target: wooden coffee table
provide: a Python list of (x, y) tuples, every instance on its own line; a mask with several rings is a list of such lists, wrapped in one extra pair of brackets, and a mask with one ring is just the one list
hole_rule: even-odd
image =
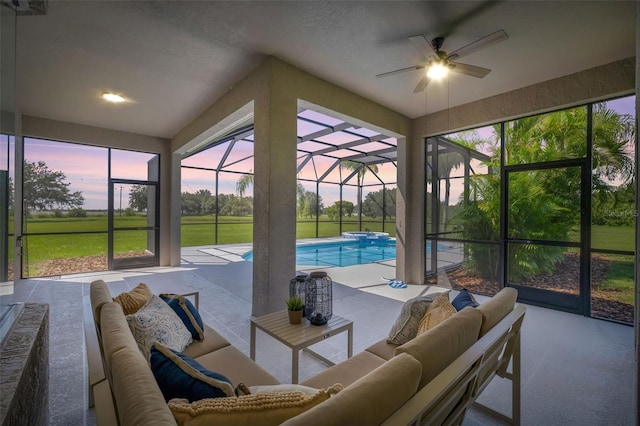
[(250, 338), (250, 358), (255, 361), (256, 329), (261, 330), (292, 349), (292, 383), (298, 383), (299, 357), (300, 350), (304, 350), (330, 365), (334, 365), (333, 362), (308, 348), (309, 346), (345, 331), (348, 332), (347, 358), (351, 358), (353, 347), (353, 322), (344, 318), (333, 315), (326, 325), (318, 326), (313, 325), (304, 317), (302, 323), (293, 325), (289, 323), (287, 310), (283, 310), (251, 319)]

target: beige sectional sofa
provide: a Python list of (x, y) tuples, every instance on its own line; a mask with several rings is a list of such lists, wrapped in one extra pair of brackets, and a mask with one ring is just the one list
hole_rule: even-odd
[[(517, 294), (515, 289), (507, 288), (477, 308), (465, 308), (437, 326), (400, 346), (381, 341), (358, 354), (309, 378), (301, 384), (315, 389), (327, 389), (338, 383), (343, 385), (344, 389), (309, 409), (288, 419), (285, 425), (313, 425), (442, 424), (461, 417), (495, 374), (512, 380), (513, 398), (512, 423), (519, 424), (519, 331), (524, 315), (524, 307), (515, 304)], [(173, 413), (166, 402), (147, 361), (138, 348), (120, 305), (114, 302), (106, 284), (99, 279), (91, 284), (91, 311), (94, 323), (85, 330), (95, 329), (98, 345), (93, 351), (87, 343), (90, 369), (97, 364), (93, 358), (101, 356), (104, 378), (94, 374), (90, 381), (90, 389), (95, 396), (97, 424), (144, 425), (177, 424), (176, 419), (185, 424), (207, 424), (189, 410)], [(188, 345), (184, 352), (206, 368), (224, 374), (234, 384), (242, 382), (248, 386), (279, 384), (278, 380), (258, 365), (213, 329), (205, 325), (205, 339)], [(245, 424), (270, 424), (265, 413), (265, 423), (247, 419)], [(233, 424), (242, 424), (243, 418), (235, 417)], [(506, 372), (511, 360), (513, 372)]]

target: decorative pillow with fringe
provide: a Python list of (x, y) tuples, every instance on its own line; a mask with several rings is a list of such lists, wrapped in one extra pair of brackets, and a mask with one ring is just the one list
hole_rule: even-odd
[(152, 293), (148, 286), (144, 283), (140, 283), (135, 288), (128, 292), (124, 292), (113, 298), (113, 301), (121, 305), (122, 308), (125, 315), (133, 314), (143, 307), (151, 297)]
[(442, 294), (435, 299), (428, 308), (424, 316), (419, 323), (417, 335), (419, 335), (433, 328), (448, 318), (454, 315), (457, 311), (454, 306), (450, 302), (448, 293)]
[(190, 403), (184, 399), (171, 399), (168, 404), (178, 424), (186, 426), (222, 425), (237, 426), (276, 426), (327, 400), (342, 389), (342, 385), (337, 384), (327, 389), (319, 390), (311, 396), (302, 391), (269, 392), (235, 397), (204, 399)]

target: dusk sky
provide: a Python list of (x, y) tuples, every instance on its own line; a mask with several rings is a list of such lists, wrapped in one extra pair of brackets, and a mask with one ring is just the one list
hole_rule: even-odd
[[(85, 199), (84, 209), (107, 209), (107, 186), (108, 166), (107, 149), (76, 144), (46, 141), (25, 137), (25, 158), (29, 161), (45, 161), (50, 170), (64, 171), (71, 191), (81, 191)], [(154, 155), (112, 149), (112, 178), (147, 180), (147, 162)], [(225, 163), (224, 169), (233, 172), (244, 172), (253, 171), (253, 143), (251, 135), (245, 140), (237, 142)], [(182, 168), (182, 192), (194, 192), (203, 188), (215, 193), (215, 172)], [(223, 144), (183, 160), (183, 165), (211, 168), (217, 167), (228, 144)], [(309, 162), (299, 174), (298, 178), (314, 180), (328, 169), (334, 160), (323, 157), (315, 157), (313, 162)], [(607, 102), (608, 107), (625, 114), (635, 114), (635, 96), (630, 96)], [(236, 194), (236, 182), (241, 175), (236, 173), (220, 173), (219, 193)], [(339, 200), (338, 185), (321, 184), (320, 192), (325, 208)], [(396, 187), (396, 167), (389, 163), (378, 165), (379, 176), (392, 187)], [(318, 130), (323, 127), (299, 120), (298, 134), (302, 136)], [(363, 197), (370, 191), (376, 191), (382, 188), (372, 174), (368, 173), (365, 178), (365, 184), (375, 184), (379, 186), (364, 189)], [(344, 187), (343, 198), (356, 202), (356, 187)], [(451, 194), (451, 203), (457, 202), (463, 187), (454, 183)], [(0, 156), (0, 165), (5, 169), (7, 162), (6, 141), (3, 141)], [(341, 178), (337, 167), (327, 178), (326, 182), (338, 182)], [(362, 146), (367, 152), (381, 148), (382, 144), (378, 142), (372, 142)], [(331, 142), (339, 144), (341, 136), (346, 142), (354, 139), (347, 134), (335, 135)], [(492, 135), (491, 125), (478, 130), (479, 136), (488, 137)], [(359, 128), (353, 130), (364, 136), (372, 136), (378, 133), (371, 130)], [(342, 121), (323, 115), (323, 121), (331, 126)], [(315, 184), (308, 182), (301, 182), (306, 190), (315, 191)], [(128, 205), (128, 192), (125, 186), (123, 194), (123, 207)], [(314, 149), (313, 142), (300, 143), (302, 149)], [(10, 175), (14, 165), (9, 160)], [(12, 161), (13, 144), (11, 143), (10, 157)], [(389, 138), (388, 142), (395, 143), (395, 139)], [(318, 114), (306, 111), (302, 114)], [(244, 195), (251, 195), (251, 189)]]

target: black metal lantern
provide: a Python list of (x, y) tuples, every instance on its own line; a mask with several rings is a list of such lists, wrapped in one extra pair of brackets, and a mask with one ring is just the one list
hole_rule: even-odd
[(308, 320), (314, 325), (325, 325), (332, 316), (332, 281), (325, 271), (316, 271), (311, 273), (305, 282), (305, 314)]
[[(305, 304), (305, 298), (306, 280), (308, 277), (308, 273), (300, 273), (290, 280), (289, 295), (291, 297), (299, 297)], [(305, 309), (303, 306), (303, 316), (305, 316)]]

